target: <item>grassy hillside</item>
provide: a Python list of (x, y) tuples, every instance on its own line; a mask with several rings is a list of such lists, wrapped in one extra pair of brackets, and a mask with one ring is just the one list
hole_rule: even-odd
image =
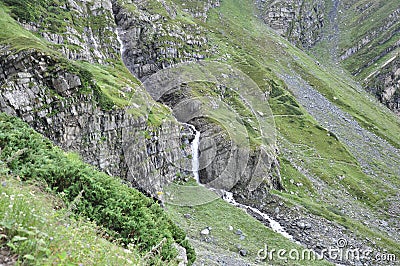
[[(251, 1), (224, 0), (219, 9), (211, 10), (207, 22), (201, 25), (209, 29), (211, 42), (217, 52), (212, 59), (236, 66), (254, 80), (260, 88), (270, 93), (270, 104), (278, 132), (278, 140), (280, 151), (281, 172), (285, 191), (271, 191), (290, 206), (302, 206), (307, 211), (341, 225), (353, 232), (360, 238), (369, 238), (379, 242), (379, 246), (396, 253), (400, 247), (396, 241), (391, 238), (390, 234), (376, 226), (364, 225), (364, 217), (356, 213), (369, 213), (378, 219), (393, 220), (389, 213), (395, 201), (391, 203), (389, 199), (396, 199), (399, 184), (398, 173), (385, 165), (385, 159), (376, 161), (377, 176), (368, 175), (342, 138), (326, 129), (327, 125), (319, 123), (298, 101), (292, 91), (291, 85), (285, 77), (289, 75), (300, 79), (320, 93), (334, 105), (351, 116), (365, 129), (374, 133), (395, 147), (400, 148), (400, 119), (366, 94), (348, 74), (335, 67), (322, 65), (274, 33), (253, 15), (256, 13)], [(238, 217), (228, 217), (227, 213), (232, 211), (221, 211), (216, 202), (194, 209), (195, 219), (183, 223), (193, 237), (198, 231), (192, 231), (208, 224), (217, 226), (218, 230), (226, 230), (218, 221), (222, 219), (224, 225), (237, 221)], [(174, 213), (177, 220), (182, 220), (182, 214), (191, 211), (182, 207), (173, 206), (169, 209)], [(234, 250), (234, 248), (225, 246), (231, 238), (221, 233), (218, 237), (218, 246)], [(216, 215), (208, 215), (203, 217), (200, 213), (203, 208)], [(252, 238), (253, 243), (258, 243), (256, 238)]]
[[(124, 246), (133, 245), (141, 256), (149, 257), (148, 252), (159, 243), (163, 243), (149, 261), (156, 264), (162, 264), (166, 262), (173, 262), (177, 251), (172, 247), (172, 243), (177, 242), (186, 247), (192, 262), (195, 254), (190, 254), (190, 248), (185, 239), (185, 233), (174, 224), (156, 202), (124, 184), (118, 179), (97, 171), (92, 167), (82, 162), (76, 154), (65, 153), (58, 148), (54, 147), (52, 143), (31, 129), (19, 119), (0, 114), (0, 141), (2, 169), (3, 176), (9, 179), (17, 178), (23, 181), (34, 181), (44, 184), (43, 188), (54, 193), (64, 201), (67, 207), (63, 212), (77, 215), (78, 219), (87, 219), (103, 227), (104, 231), (103, 236)], [(2, 225), (11, 246), (13, 242), (13, 236), (19, 234), (20, 226), (16, 224), (4, 212)], [(17, 245), (13, 251), (21, 253), (21, 261), (30, 260), (25, 255), (34, 255), (26, 252), (30, 251)], [(51, 209), (51, 205), (47, 207), (39, 205), (44, 202), (43, 196), (41, 202), (34, 203), (40, 207), (38, 212), (44, 212)], [(37, 225), (28, 223), (20, 225), (27, 230)], [(23, 209), (29, 204), (21, 198), (19, 203)], [(41, 239), (33, 238), (33, 252), (37, 252), (35, 243)], [(88, 233), (88, 242), (94, 236), (91, 228)], [(21, 229), (21, 237), (27, 237), (30, 235)], [(48, 254), (43, 252), (41, 259), (47, 260)], [(58, 233), (61, 229), (55, 224), (53, 230)], [(50, 213), (49, 219), (58, 219)], [(85, 229), (75, 225), (77, 231)], [(25, 214), (35, 216), (35, 212)], [(40, 220), (36, 224), (43, 227)], [(53, 253), (55, 257), (62, 253)], [(6, 207), (6, 200), (1, 207)], [(25, 194), (28, 188), (24, 188)], [(71, 257), (71, 260), (79, 259)]]
[[(61, 199), (50, 192), (45, 192), (47, 188), (42, 184), (36, 183), (35, 185), (22, 182), (18, 177), (7, 175), (9, 176), (0, 178), (2, 185), (0, 189), (1, 196), (0, 201), (0, 245), (8, 248), (12, 254), (19, 255), (15, 260), (24, 265), (76, 265), (80, 264), (87, 265), (141, 265), (145, 264), (138, 249), (131, 245), (126, 248), (106, 240), (106, 232), (103, 228), (81, 217), (71, 217), (72, 206), (68, 208)], [(6, 176), (6, 167), (2, 165), (2, 175)]]
[(397, 8), (397, 14), (400, 7), (398, 1), (355, 1), (347, 0), (342, 3), (343, 14), (339, 16), (340, 37), (339, 44), (341, 53), (357, 44), (362, 42), (363, 38), (368, 37), (368, 44), (363, 46), (361, 50), (343, 62), (344, 67), (353, 73), (357, 73), (364, 65), (376, 59), (375, 57), (382, 57), (386, 50), (392, 48), (399, 39), (399, 31), (398, 33), (399, 22), (394, 12)]
[[(387, 163), (386, 157), (373, 157), (373, 151), (359, 145), (359, 136), (366, 132), (375, 133), (375, 137), (367, 141), (372, 147), (377, 139), (394, 148), (387, 151), (388, 157), (395, 148), (400, 148), (400, 120), (365, 93), (349, 74), (338, 67), (318, 62), (277, 35), (255, 16), (256, 11), (252, 0), (223, 0), (220, 7), (209, 11), (206, 22), (191, 18), (181, 10), (182, 1), (166, 1), (170, 4), (176, 2), (177, 17), (189, 24), (197, 24), (205, 29), (213, 55), (206, 60), (225, 63), (236, 67), (246, 74), (268, 95), (278, 134), (279, 160), (284, 190), (270, 190), (284, 206), (296, 208), (344, 228), (358, 239), (372, 243), (374, 247), (394, 253), (399, 251), (397, 220), (390, 212), (398, 203), (399, 175), (396, 171), (397, 157)], [(7, 196), (20, 189), (23, 196), (29, 189), (12, 180), (17, 179), (40, 181), (66, 203), (66, 210), (60, 212), (62, 217), (70, 208), (76, 215), (88, 218), (102, 228), (107, 236), (125, 245), (134, 244), (133, 256), (122, 257), (141, 264), (152, 247), (166, 239), (161, 251), (150, 260), (153, 264), (173, 263), (177, 251), (170, 245), (176, 241), (187, 248), (192, 262), (195, 257), (183, 233), (172, 221), (184, 228), (203, 258), (215, 248), (219, 252), (238, 252), (237, 242), (249, 252), (247, 262), (254, 263), (256, 253), (266, 242), (273, 243), (276, 248), (300, 248), (296, 244), (271, 231), (246, 213), (219, 199), (194, 207), (167, 205), (168, 217), (155, 202), (123, 184), (118, 180), (98, 172), (86, 165), (74, 154), (65, 154), (35, 133), (19, 120), (0, 115), (0, 145), (6, 183)], [(140, 82), (132, 77), (119, 59), (107, 65), (68, 61), (52, 49), (52, 45), (21, 27), (12, 17), (36, 19), (40, 9), (28, 9), (20, 14), (18, 7), (22, 2), (18, 2), (14, 8), (7, 8), (0, 4), (0, 44), (10, 46), (14, 52), (25, 49), (35, 49), (59, 59), (62, 66), (87, 75), (88, 79), (101, 93), (105, 109), (122, 108), (133, 103), (136, 107), (131, 111), (146, 115), (147, 95), (140, 86)], [(36, 260), (57, 262), (63, 259), (73, 259), (61, 254), (69, 247), (58, 252), (58, 246), (42, 251), (37, 243), (32, 249), (20, 248), (31, 239), (36, 243), (40, 239), (28, 232), (3, 226), (5, 240), (22, 261)], [(77, 233), (88, 228), (81, 237), (91, 239), (96, 238), (92, 231), (96, 228), (93, 224), (69, 217), (58, 220), (57, 214), (53, 224), (62, 223), (69, 218)], [(374, 28), (375, 24), (364, 22), (361, 32), (343, 32), (342, 50)], [(318, 98), (317, 93), (329, 102), (327, 110), (338, 115), (323, 123), (321, 116), (312, 112)], [(193, 87), (194, 96), (221, 97), (214, 85), (194, 83), (186, 85)], [(249, 117), (248, 130), (253, 127), (248, 107), (237, 103), (240, 95), (234, 94), (227, 98), (237, 113)], [(360, 125), (359, 132), (354, 130), (331, 132), (331, 124), (344, 118), (349, 120), (348, 125)], [(169, 16), (161, 2), (152, 0), (147, 4), (149, 13), (158, 13)], [(207, 226), (212, 226), (213, 242), (208, 246), (198, 233)], [(164, 113), (170, 112), (165, 106), (159, 105), (159, 112), (148, 120), (155, 126), (159, 126)], [(374, 55), (367, 53), (344, 62), (352, 69), (359, 61)], [(316, 91), (304, 101), (298, 87), (310, 88)], [(229, 225), (244, 232), (246, 237), (243, 241), (229, 229)], [(124, 250), (105, 241), (98, 249)], [(206, 193), (201, 186), (195, 194), (185, 195), (189, 198), (201, 198)], [(381, 3), (376, 16), (383, 16), (385, 10), (394, 8)], [(88, 260), (84, 249), (77, 252), (82, 261)], [(250, 135), (253, 146), (257, 146), (258, 133)], [(126, 85), (136, 89), (130, 94), (122, 91)], [(50, 229), (57, 235), (63, 232), (58, 226)], [(326, 261), (315, 261), (313, 265), (327, 265)], [(346, 23), (358, 23), (361, 17), (353, 16), (355, 20)], [(370, 151), (372, 159), (365, 163), (362, 159), (368, 157)], [(7, 208), (8, 201), (0, 202), (0, 206)], [(380, 220), (387, 223), (385, 229), (379, 225)], [(40, 195), (38, 206), (45, 204)], [(104, 258), (95, 258), (100, 264)], [(51, 242), (45, 242), (47, 246), (53, 247)], [(308, 261), (297, 265), (310, 265)], [(51, 209), (42, 209), (46, 214)]]
[[(395, 73), (396, 69), (391, 67), (391, 63), (398, 58), (400, 50), (399, 43), (399, 29), (400, 25), (399, 21), (400, 7), (398, 1), (374, 1), (364, 0), (360, 1), (348, 0), (343, 1), (328, 1), (326, 5), (330, 8), (326, 12), (326, 22), (323, 40), (310, 50), (325, 64), (329, 64), (330, 61), (335, 62), (353, 75), (355, 79), (359, 81), (367, 91), (376, 94), (377, 98), (386, 103), (383, 99), (386, 85), (380, 83), (378, 75), (381, 75), (389, 77)], [(395, 102), (396, 97), (392, 97), (389, 101)], [(388, 75), (387, 71), (391, 71), (391, 75)], [(392, 106), (388, 105), (391, 109), (396, 109)], [(332, 60), (325, 60), (330, 57)]]
[[(40, 7), (34, 8), (32, 4), (27, 1), (8, 7), (0, 2), (0, 25), (2, 29), (0, 33), (0, 44), (14, 53), (25, 50), (34, 50), (50, 56), (56, 62), (57, 66), (50, 66), (56, 68), (60, 68), (79, 75), (83, 82), (82, 94), (90, 91), (97, 95), (96, 99), (103, 110), (108, 110), (130, 106), (136, 106), (129, 109), (130, 114), (138, 116), (147, 115), (147, 108), (150, 104), (150, 98), (141, 85), (140, 81), (132, 75), (123, 63), (121, 58), (110, 60), (109, 64), (102, 64), (91, 63), (84, 61), (77, 61), (67, 60), (58, 50), (55, 45), (39, 37), (37, 33), (33, 33), (23, 28), (13, 17), (18, 18), (20, 9), (26, 9), (30, 12), (35, 12), (35, 17), (47, 12), (44, 8), (46, 1), (40, 1)], [(152, 111), (161, 115), (170, 113), (167, 109), (155, 104), (152, 107)], [(160, 123), (159, 118), (147, 121), (158, 126)], [(81, 26), (74, 21), (73, 26), (77, 27)], [(59, 32), (65, 33), (62, 28), (58, 28)], [(131, 88), (128, 93), (124, 88)], [(69, 44), (64, 45), (70, 49)], [(101, 23), (108, 23), (104, 21)]]

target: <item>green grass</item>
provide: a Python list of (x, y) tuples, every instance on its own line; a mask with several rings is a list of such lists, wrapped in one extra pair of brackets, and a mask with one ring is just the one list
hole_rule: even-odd
[(106, 233), (104, 229), (83, 218), (76, 218), (70, 217), (70, 211), (60, 199), (53, 195), (43, 191), (42, 186), (30, 185), (20, 181), (15, 177), (0, 178), (1, 185), (0, 190), (0, 246), (7, 246), (13, 254), (17, 254), (19, 265), (145, 265), (146, 261), (142, 257), (137, 249), (133, 245), (125, 248), (118, 244), (109, 242), (105, 239)]
[[(164, 14), (167, 26), (192, 27), (195, 22), (209, 32), (210, 45), (216, 52), (210, 59), (227, 63), (240, 69), (256, 82), (263, 92), (268, 92), (271, 96), (269, 103), (275, 116), (276, 126), (279, 132), (280, 148), (288, 148), (317, 181), (326, 184), (329, 189), (341, 190), (374, 213), (380, 208), (385, 209), (384, 199), (397, 193), (382, 180), (376, 180), (364, 174), (354, 158), (337, 137), (320, 126), (296, 101), (279, 76), (284, 73), (296, 74), (302, 78), (332, 102), (351, 115), (365, 128), (374, 132), (395, 146), (400, 148), (400, 120), (359, 91), (347, 73), (341, 73), (332, 67), (323, 67), (315, 64), (314, 60), (276, 35), (254, 16), (255, 11), (251, 1), (225, 0), (219, 9), (211, 10), (206, 24), (193, 19), (179, 11), (176, 20), (170, 18), (160, 3), (152, 1), (141, 7), (150, 13), (154, 12)], [(237, 252), (236, 243), (238, 237), (228, 230), (228, 224), (245, 231), (246, 237), (242, 244), (252, 255), (267, 242), (277, 248), (292, 248), (294, 244), (269, 230), (242, 211), (220, 200), (215, 200), (207, 191), (195, 190), (181, 197), (210, 197), (210, 202), (190, 208), (176, 205), (167, 205), (173, 219), (181, 224), (193, 239), (199, 239), (199, 231), (208, 225), (213, 227), (212, 234), (216, 239), (216, 245), (224, 249)], [(353, 219), (331, 204), (335, 200), (316, 190), (314, 182), (298, 171), (283, 154), (280, 158), (282, 178), (285, 191), (272, 191), (290, 205), (300, 205), (313, 214), (324, 217), (344, 226), (362, 238), (379, 239), (379, 247), (397, 251), (400, 247), (390, 237)], [(125, 108), (132, 103), (137, 105), (127, 111), (137, 115), (148, 114), (148, 106), (154, 106), (146, 93), (141, 90), (138, 83), (119, 62), (115, 62), (115, 68), (81, 62), (73, 65), (81, 75), (89, 73), (87, 81), (96, 83), (107, 108)], [(12, 166), (22, 177), (45, 179), (57, 192), (66, 191), (67, 202), (71, 202), (82, 189), (99, 191), (98, 194), (116, 197), (122, 193), (130, 199), (129, 192), (104, 175), (105, 182), (87, 178), (92, 171), (78, 164), (86, 170), (68, 169), (69, 164), (77, 164), (78, 159), (69, 158), (60, 165), (66, 168), (66, 173), (60, 173), (50, 166), (54, 178), (44, 177), (42, 172), (31, 168), (23, 169), (17, 164)], [(0, 34), (0, 44), (11, 44), (16, 51), (31, 48), (52, 54), (47, 43), (21, 28), (8, 14), (8, 10), (0, 5), (0, 24), (4, 30)], [(99, 210), (93, 202), (102, 202), (103, 198), (92, 193), (88, 196), (94, 201), (78, 208), (103, 226), (107, 232), (117, 238), (121, 236), (126, 241), (132, 228), (140, 229), (125, 218), (122, 211), (104, 218), (95, 215)], [(222, 120), (232, 120), (232, 114), (242, 117), (250, 117), (249, 110), (234, 92), (225, 101), (231, 107), (213, 115)], [(156, 220), (155, 224), (141, 224), (141, 228), (150, 228), (171, 239), (175, 229), (167, 226), (152, 215), (159, 212), (158, 207), (144, 199), (145, 205), (155, 209), (150, 216)], [(148, 116), (149, 124), (159, 127), (169, 114), (169, 109), (157, 104)], [(207, 84), (189, 84), (193, 89), (193, 96), (220, 96), (222, 92)], [(259, 145), (257, 132), (252, 131), (256, 121), (251, 120), (245, 125), (252, 144)], [(23, 166), (38, 163), (36, 157), (23, 153)], [(123, 210), (127, 210), (128, 200), (104, 201), (116, 205)], [(147, 250), (161, 239), (156, 237), (140, 247)], [(182, 218), (185, 213), (192, 213), (193, 219)], [(129, 10), (138, 12), (138, 7), (130, 4)], [(53, 166), (55, 158), (44, 156)], [(170, 39), (168, 35), (159, 39), (167, 43)], [(79, 182), (76, 186), (71, 185), (69, 179)], [(134, 89), (130, 92), (125, 91), (126, 85)], [(247, 136), (240, 136), (237, 141), (241, 142)], [(184, 50), (189, 48), (179, 43)], [(370, 31), (369, 25), (363, 31)], [(79, 69), (87, 69), (84, 74)], [(338, 176), (346, 176), (342, 181)], [(24, 140), (29, 137), (22, 134)], [(47, 165), (40, 161), (38, 165)], [(21, 151), (26, 145), (19, 147)]]
[[(353, 46), (365, 36), (373, 31), (378, 29), (382, 26), (385, 26), (388, 15), (398, 8), (398, 3), (395, 1), (390, 1), (380, 0), (378, 1), (362, 1), (365, 3), (372, 3), (372, 7), (366, 12), (361, 13), (356, 11), (356, 7), (363, 4), (359, 1), (356, 2), (352, 1), (345, 1), (341, 4), (349, 4), (351, 8), (343, 9), (344, 14), (340, 16), (339, 24), (341, 35), (339, 44), (342, 51)], [(394, 23), (393, 29), (399, 23)], [(378, 35), (378, 39), (382, 37), (382, 35)]]
[[(112, 60), (112, 65), (101, 65), (80, 61), (70, 61), (66, 59), (59, 53), (53, 49), (54, 45), (40, 38), (28, 31), (24, 29), (11, 17), (9, 8), (0, 3), (0, 25), (2, 29), (0, 33), (0, 44), (10, 46), (12, 52), (17, 53), (26, 50), (44, 53), (51, 56), (54, 61), (54, 65), (49, 66), (49, 74), (53, 75), (52, 71), (62, 68), (69, 72), (76, 74), (80, 77), (83, 85), (79, 93), (90, 93), (94, 94), (94, 98), (102, 109), (107, 111), (113, 109), (129, 107), (128, 113), (139, 118), (139, 116), (148, 115), (149, 107), (156, 116), (149, 116), (148, 121), (149, 125), (158, 127), (166, 117), (170, 117), (170, 111), (154, 102), (137, 79), (133, 77), (123, 64), (121, 60)], [(73, 47), (73, 49), (82, 49), (79, 47)]]
[[(210, 33), (211, 41), (218, 51), (217, 55), (212, 59), (221, 60), (237, 67), (252, 78), (260, 88), (267, 90), (278, 89), (285, 89), (285, 84), (278, 78), (281, 73), (291, 73), (293, 69), (306, 81), (331, 101), (352, 116), (365, 128), (372, 131), (389, 142), (396, 147), (400, 147), (400, 134), (396, 134), (400, 129), (400, 119), (377, 103), (373, 101), (365, 94), (355, 89), (356, 84), (352, 82), (347, 73), (340, 73), (334, 69), (317, 65), (314, 60), (303, 52), (276, 35), (266, 28), (264, 24), (251, 15), (255, 12), (250, 1), (239, 1), (231, 0), (224, 2), (218, 12), (210, 12), (208, 24), (214, 33)], [(220, 19), (219, 11), (222, 15)], [(248, 14), (243, 16), (240, 14)]]
[[(362, 45), (361, 49), (343, 61), (341, 65), (350, 72), (357, 75), (356, 79), (361, 80), (366, 76), (373, 72), (376, 67), (374, 64), (381, 60), (382, 56), (385, 56), (386, 52), (394, 48), (394, 44), (398, 41), (399, 35), (397, 30), (400, 23), (393, 18), (389, 21), (391, 14), (400, 7), (396, 1), (376, 0), (378, 1), (365, 0), (361, 1), (345, 0), (340, 3), (339, 12), (337, 22), (339, 27), (338, 42), (338, 56), (343, 55), (349, 48), (356, 47), (364, 41), (367, 35), (369, 38), (369, 42)], [(321, 62), (327, 63), (325, 59), (328, 55), (327, 50), (333, 49), (332, 44), (328, 41), (323, 41), (311, 49), (316, 53)], [(368, 4), (369, 8), (361, 11)], [(373, 64), (366, 69), (367, 64)], [(393, 23), (389, 28), (388, 23)], [(384, 31), (382, 27), (388, 27)]]
[(49, 50), (46, 46), (46, 42), (41, 39), (37, 37), (32, 33), (22, 28), (9, 14), (9, 9), (4, 6), (3, 3), (0, 3), (0, 24), (2, 29), (0, 32), (0, 45), (10, 45), (13, 49), (18, 50), (30, 48), (35, 48), (36, 50), (49, 52)]
[[(381, 208), (386, 209), (383, 203), (387, 197), (395, 196), (397, 192), (382, 180), (376, 180), (363, 173), (356, 160), (343, 143), (332, 133), (321, 127), (296, 101), (278, 76), (284, 73), (300, 76), (329, 100), (354, 117), (361, 126), (375, 133), (396, 147), (400, 147), (400, 120), (394, 115), (360, 91), (347, 73), (341, 73), (332, 67), (317, 65), (313, 59), (270, 31), (257, 19), (252, 16), (254, 9), (249, 1), (226, 0), (217, 11), (211, 11), (207, 23), (212, 31), (209, 35), (211, 41), (218, 51), (212, 59), (234, 65), (252, 78), (262, 90), (270, 92), (271, 97), (269, 104), (275, 116), (275, 121), (279, 137), (280, 148), (286, 148), (294, 155), (317, 181), (326, 184), (329, 189), (342, 191), (348, 194), (350, 199), (369, 208), (371, 212), (378, 213)], [(289, 199), (290, 204), (303, 206), (310, 212), (341, 224), (354, 231), (361, 237), (379, 238), (383, 234), (382, 246), (394, 251), (398, 246), (384, 232), (364, 226), (361, 221), (345, 215), (330, 204), (336, 200), (317, 191), (313, 182), (293, 167), (284, 157), (281, 157), (282, 174), (285, 190), (273, 192), (285, 199)], [(397, 183), (395, 176), (391, 181)], [(343, 181), (338, 178), (345, 175)], [(383, 214), (383, 220), (388, 217)], [(303, 183), (298, 187), (296, 183)]]
[[(158, 255), (152, 259), (155, 264), (172, 262), (177, 254), (171, 243), (177, 242), (187, 249), (189, 261), (193, 262), (195, 258), (194, 252), (185, 239), (185, 233), (173, 223), (159, 205), (152, 199), (146, 197), (138, 191), (122, 183), (120, 179), (105, 174), (97, 171), (92, 167), (82, 162), (77, 154), (65, 153), (55, 146), (51, 142), (35, 132), (19, 119), (0, 114), (0, 145), (1, 151), (0, 158), (5, 164), (6, 169), (5, 173), (11, 172), (23, 180), (35, 180), (46, 184), (49, 188), (60, 196), (70, 206), (74, 206), (74, 213), (95, 222), (103, 227), (111, 239), (118, 240), (126, 245), (133, 244), (143, 256), (164, 239), (166, 239)], [(74, 201), (78, 195), (83, 195), (79, 202)]]
[[(178, 204), (167, 204), (167, 209), (171, 216), (180, 226), (186, 230), (190, 238), (197, 241), (204, 241), (200, 235), (200, 231), (209, 226), (212, 228), (210, 236), (213, 240), (209, 247), (213, 250), (213, 245), (224, 250), (228, 250), (235, 253), (238, 253), (237, 245), (240, 245), (242, 249), (246, 249), (248, 252), (245, 259), (250, 262), (254, 263), (257, 258), (257, 254), (259, 250), (264, 248), (266, 243), (270, 249), (282, 249), (289, 250), (293, 249), (302, 250), (302, 247), (285, 238), (279, 234), (274, 232), (249, 215), (243, 210), (233, 206), (221, 199), (217, 199), (214, 193), (214, 201), (212, 195), (203, 187), (197, 186), (197, 188), (191, 190), (187, 195), (179, 194), (180, 200), (176, 199), (176, 203), (181, 202), (193, 203), (193, 199), (207, 195), (211, 201), (205, 204), (189, 207), (181, 206)], [(289, 265), (332, 265), (325, 261), (297, 261), (288, 259)], [(239, 228), (245, 235), (245, 240), (240, 240), (238, 235), (234, 233)], [(276, 258), (271, 262), (275, 265), (286, 265), (288, 264)], [(184, 214), (191, 214), (191, 219), (184, 218)], [(229, 230), (229, 226), (234, 227), (233, 231)]]
[(144, 105), (144, 102), (139, 102), (140, 98), (140, 93), (143, 93), (143, 88), (140, 88), (140, 82), (136, 78), (132, 76), (125, 66), (123, 66), (121, 62), (112, 66), (95, 65), (87, 62), (77, 62), (78, 65), (84, 69), (88, 70), (93, 76), (93, 79), (95, 79), (96, 83), (101, 89), (101, 90), (114, 104), (120, 108), (128, 106), (134, 103), (138, 105)]

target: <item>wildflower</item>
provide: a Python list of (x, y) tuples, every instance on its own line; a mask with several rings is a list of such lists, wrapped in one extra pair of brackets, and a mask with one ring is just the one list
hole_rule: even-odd
[(128, 249), (124, 249), (124, 252), (128, 254), (131, 254), (132, 252), (132, 251)]

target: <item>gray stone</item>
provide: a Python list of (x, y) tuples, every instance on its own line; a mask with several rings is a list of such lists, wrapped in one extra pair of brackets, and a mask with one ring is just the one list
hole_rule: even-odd
[(186, 249), (183, 247), (175, 243), (173, 243), (173, 247), (175, 247), (176, 248), (178, 252), (178, 256), (175, 258), (179, 261), (178, 266), (184, 266), (188, 265), (188, 261)]
[(200, 234), (203, 235), (207, 236), (208, 235), (210, 234), (210, 230), (208, 228), (204, 228), (206, 229), (201, 230)]
[(235, 232), (235, 234), (239, 235), (243, 235), (243, 232), (239, 229), (238, 228)]
[(240, 255), (244, 257), (245, 256), (247, 255), (247, 250), (245, 249), (241, 249), (239, 252)]

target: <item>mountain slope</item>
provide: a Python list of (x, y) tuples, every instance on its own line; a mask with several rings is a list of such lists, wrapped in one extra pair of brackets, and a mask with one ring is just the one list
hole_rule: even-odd
[[(325, 47), (336, 52), (335, 59), (359, 81), (360, 81), (366, 90), (374, 95), (391, 110), (398, 114), (399, 106), (399, 88), (398, 84), (399, 78), (398, 68), (399, 40), (399, 16), (400, 6), (397, 1), (335, 1), (327, 24), (327, 28), (325, 40), (314, 49), (321, 50), (319, 46)], [(330, 29), (335, 29), (336, 34), (330, 35)]]
[[(21, 4), (3, 0), (9, 7), (2, 6), (2, 33), (1, 110), (21, 118), (64, 149), (78, 151), (86, 161), (113, 175), (126, 179), (135, 186), (163, 202), (174, 221), (186, 230), (198, 254), (198, 263), (239, 265), (256, 264), (258, 251), (266, 244), (279, 248), (300, 250), (306, 247), (320, 253), (324, 248), (336, 247), (339, 239), (346, 239), (350, 246), (363, 250), (371, 249), (376, 254), (399, 254), (399, 202), (400, 119), (366, 93), (348, 72), (329, 61), (320, 63), (280, 36), (259, 17), (259, 2), (230, 0), (216, 1), (113, 1), (89, 2), (71, 1), (37, 1), (38, 6), (20, 14)], [(303, 30), (319, 29), (315, 33), (322, 37), (312, 51), (331, 57), (342, 52), (349, 39), (337, 25), (311, 23), (307, 16), (303, 17), (306, 5), (294, 16), (300, 19), (289, 35), (307, 47), (314, 45), (313, 36), (299, 34)], [(195, 131), (200, 132), (199, 153), (199, 181), (207, 186), (193, 184), (191, 166), (193, 158), (192, 147)], [(323, 265), (331, 262), (349, 265), (354, 261), (335, 258), (325, 254), (325, 260), (309, 261), (290, 260), (291, 265)], [(251, 208), (256, 208), (280, 224), (293, 237), (292, 241), (270, 229), (272, 222)], [(373, 257), (360, 260), (367, 265), (396, 264)], [(233, 192), (236, 206), (217, 198), (229, 196), (225, 190)], [(312, 15), (327, 12), (330, 5), (321, 3)], [(47, 9), (57, 10), (55, 17), (44, 15)], [(13, 17), (32, 21), (20, 25)], [(336, 40), (331, 43), (326, 43), (327, 33)], [(243, 234), (236, 234), (228, 226), (241, 230)], [(326, 16), (339, 16), (339, 9), (334, 12)], [(285, 264), (275, 257), (274, 265)], [(122, 61), (135, 77), (129, 74)], [(103, 19), (94, 19), (99, 13)]]

